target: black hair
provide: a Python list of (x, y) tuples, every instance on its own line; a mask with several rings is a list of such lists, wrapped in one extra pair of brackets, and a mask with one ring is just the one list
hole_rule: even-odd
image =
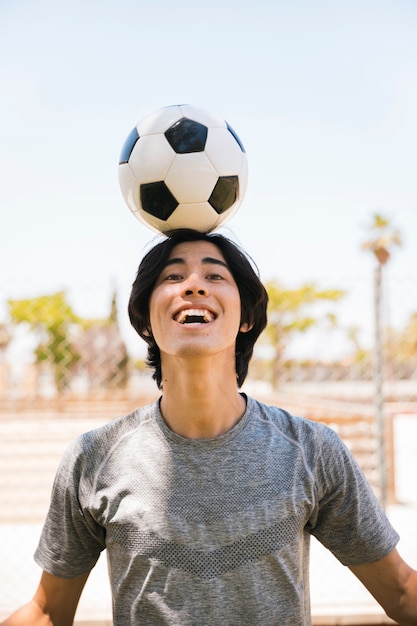
[(161, 242), (157, 244), (143, 257), (133, 284), (128, 307), (130, 321), (137, 333), (144, 339), (148, 346), (147, 363), (154, 370), (153, 377), (160, 389), (162, 385), (162, 377), (160, 351), (151, 332), (149, 314), (149, 304), (151, 295), (157, 280), (165, 267), (173, 248), (180, 243), (195, 241), (207, 241), (217, 246), (229, 267), (239, 291), (241, 303), (241, 325), (246, 323), (251, 328), (246, 332), (238, 332), (235, 352), (237, 381), (240, 388), (246, 377), (255, 342), (267, 324), (267, 313), (268, 295), (259, 277), (258, 271), (252, 260), (242, 249), (229, 239), (218, 233), (203, 233), (188, 229), (174, 230)]

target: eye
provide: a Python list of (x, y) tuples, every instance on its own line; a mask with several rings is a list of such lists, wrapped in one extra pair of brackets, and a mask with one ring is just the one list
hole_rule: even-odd
[(223, 276), (217, 273), (211, 273), (213, 274), (210, 274), (206, 277), (210, 280), (217, 281), (219, 281), (223, 280)]
[(182, 280), (182, 275), (174, 273), (170, 273), (163, 279), (166, 281), (177, 281)]

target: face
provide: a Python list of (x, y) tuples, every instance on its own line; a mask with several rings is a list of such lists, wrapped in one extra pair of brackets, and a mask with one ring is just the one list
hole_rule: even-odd
[(182, 242), (173, 248), (166, 266), (159, 276), (150, 299), (150, 323), (153, 335), (160, 350), (162, 359), (172, 356), (211, 355), (217, 353), (226, 352), (234, 358), (236, 336), (239, 331), (245, 332), (248, 328), (240, 323), (241, 313), (241, 306), (238, 288), (231, 272), (221, 252), (215, 244), (205, 241)]

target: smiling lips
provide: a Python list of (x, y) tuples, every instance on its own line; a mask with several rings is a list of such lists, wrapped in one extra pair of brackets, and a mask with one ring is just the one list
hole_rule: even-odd
[(210, 322), (214, 320), (215, 318), (214, 314), (210, 311), (206, 309), (184, 309), (174, 316), (175, 321), (181, 324), (205, 324)]

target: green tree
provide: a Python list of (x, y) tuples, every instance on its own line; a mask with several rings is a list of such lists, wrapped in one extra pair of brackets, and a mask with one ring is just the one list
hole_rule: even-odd
[(387, 340), (388, 347), (387, 352), (390, 356), (393, 363), (394, 367), (400, 371), (404, 372), (405, 376), (410, 376), (417, 368), (417, 312), (411, 314), (404, 327), (396, 331), (389, 329)]
[(83, 320), (75, 314), (68, 302), (64, 290), (51, 295), (46, 295), (30, 299), (8, 300), (9, 315), (14, 324), (25, 323), (38, 335), (38, 344), (34, 354), (38, 363), (49, 361), (53, 367), (56, 386), (58, 390), (64, 389), (69, 383), (72, 368), (79, 360), (80, 356), (74, 347), (71, 335), (76, 327), (82, 325)]
[(412, 314), (407, 322), (404, 330), (400, 333), (399, 350), (399, 354), (406, 362), (408, 361), (416, 363), (417, 359), (417, 312)]
[(314, 284), (308, 283), (294, 289), (289, 289), (274, 281), (265, 284), (269, 297), (268, 320), (268, 325), (265, 332), (265, 336), (274, 353), (272, 371), (272, 382), (274, 387), (278, 387), (283, 372), (285, 351), (291, 338), (296, 334), (305, 332), (321, 321), (325, 321), (333, 327), (337, 323), (334, 313), (326, 311), (317, 312), (317, 304), (325, 302), (336, 302), (346, 293), (339, 289), (332, 289), (320, 290)]
[(102, 319), (81, 318), (74, 311), (68, 302), (64, 290), (54, 294), (27, 299), (8, 301), (10, 320), (15, 324), (26, 323), (37, 338), (37, 345), (34, 352), (37, 363), (49, 363), (53, 369), (56, 387), (60, 391), (67, 388), (74, 374), (79, 372), (81, 366), (83, 375), (87, 377), (90, 387), (123, 387), (127, 384), (129, 359), (126, 347), (120, 333), (117, 308), (116, 293), (112, 296), (109, 317)]
[(370, 350), (363, 347), (359, 339), (360, 331), (360, 327), (351, 324), (346, 330), (346, 335), (354, 347), (354, 351), (351, 356), (350, 363), (352, 367), (356, 370), (356, 375), (361, 378), (365, 377), (369, 372), (371, 355)]

